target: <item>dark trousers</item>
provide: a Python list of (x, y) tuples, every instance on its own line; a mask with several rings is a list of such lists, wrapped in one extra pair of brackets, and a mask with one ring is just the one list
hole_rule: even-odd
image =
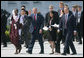
[[(67, 34), (67, 29), (64, 29), (63, 41), (64, 45), (65, 45), (66, 38)], [(69, 47), (68, 45), (66, 53), (70, 53)]]
[[(63, 35), (63, 34), (61, 29), (60, 33), (57, 34), (57, 41), (55, 43), (55, 49), (56, 47), (55, 52), (60, 53), (60, 41), (63, 40), (63, 44), (65, 42), (66, 32), (64, 36)], [(67, 54), (68, 53), (70, 53), (69, 48), (68, 46)], [(67, 30), (64, 31), (67, 32)]]
[(44, 47), (43, 43), (42, 34), (37, 33), (39, 32), (34, 31), (32, 35), (32, 38), (29, 45), (28, 50), (30, 52), (32, 52), (33, 47), (35, 43), (36, 38), (39, 42), (41, 48), (41, 52), (44, 52)]
[(26, 48), (28, 48), (30, 41), (30, 39), (28, 35), (24, 35), (25, 39), (24, 37), (25, 41), (24, 39), (25, 43)]
[(1, 40), (4, 46), (7, 46), (7, 38), (5, 34), (5, 31), (2, 30), (1, 35)]
[(67, 29), (64, 29), (63, 39), (63, 43), (65, 43), (67, 33)]
[(79, 43), (82, 43), (82, 37), (81, 39), (82, 34), (81, 36), (81, 31), (80, 24), (77, 25), (77, 26), (78, 38)]
[(67, 33), (65, 43), (64, 49), (64, 53), (68, 53), (66, 52), (69, 51), (69, 46), (74, 54), (75, 52), (76, 54), (76, 49), (75, 48), (72, 40), (73, 32), (71, 32), (71, 31)]
[(55, 52), (60, 53), (60, 41), (61, 41), (63, 37), (62, 36), (62, 31), (59, 31), (61, 32), (57, 34), (57, 41), (55, 43)]

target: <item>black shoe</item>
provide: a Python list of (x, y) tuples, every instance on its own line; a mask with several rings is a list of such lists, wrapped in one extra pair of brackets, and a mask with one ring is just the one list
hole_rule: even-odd
[(77, 43), (80, 44), (82, 44), (82, 42)]
[(25, 47), (28, 48), (28, 46)]
[(3, 47), (7, 47), (7, 45), (3, 45)]
[(70, 54), (70, 52), (67, 52), (67, 54)]
[(66, 55), (66, 53), (62, 53), (61, 55)]
[(28, 54), (32, 54), (32, 52), (26, 51)]
[(70, 55), (76, 55), (78, 53), (73, 53)]
[(40, 52), (39, 54), (44, 54), (44, 52)]

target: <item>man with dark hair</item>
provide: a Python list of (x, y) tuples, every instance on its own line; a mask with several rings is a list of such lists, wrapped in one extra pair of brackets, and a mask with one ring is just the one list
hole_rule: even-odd
[(6, 29), (7, 19), (7, 15), (6, 17), (7, 13), (6, 10), (2, 10), (1, 15), (1, 38), (3, 43), (3, 47), (7, 47), (7, 39), (5, 33), (5, 32), (7, 28)]
[(76, 21), (74, 17), (74, 15), (73, 15), (69, 12), (69, 8), (65, 7), (64, 8), (64, 13), (65, 13), (61, 19), (60, 26), (59, 28), (62, 29), (64, 29), (63, 34), (65, 35), (65, 39), (64, 50), (62, 54), (63, 55), (70, 54), (70, 52), (69, 47), (70, 47), (73, 53), (71, 54), (73, 55), (77, 54), (77, 53), (72, 40), (73, 36), (72, 38), (73, 34), (76, 35)]
[(31, 38), (31, 34), (29, 32), (29, 28), (32, 18), (28, 16), (28, 12), (23, 9), (25, 13), (24, 12), (23, 23), (22, 30), (21, 34), (22, 32), (21, 37), (25, 42), (25, 46), (27, 49)]
[[(78, 6), (74, 5), (72, 7), (72, 13), (74, 16), (77, 21), (77, 16), (78, 10), (77, 12), (77, 7)], [(76, 37), (76, 41), (78, 41), (77, 34), (75, 37), (73, 34), (73, 40), (74, 42)]]
[(82, 6), (78, 6), (78, 16), (76, 17), (78, 17), (76, 22), (77, 24), (77, 28), (78, 36), (79, 44), (82, 44), (82, 40), (81, 37), (83, 34), (83, 15)]
[[(66, 3), (64, 6), (64, 8), (68, 8), (69, 9), (69, 7)], [(73, 13), (69, 10), (69, 13), (71, 14)]]
[(27, 9), (26, 8), (23, 4), (21, 7), (21, 11), (23, 9)]

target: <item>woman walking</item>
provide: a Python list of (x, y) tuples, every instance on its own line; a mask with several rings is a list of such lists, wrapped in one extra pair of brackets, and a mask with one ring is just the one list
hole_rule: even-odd
[(50, 18), (48, 23), (49, 27), (49, 36), (50, 36), (48, 40), (52, 49), (52, 53), (49, 54), (54, 54), (55, 43), (56, 39), (56, 31), (54, 27), (52, 27), (50, 26), (56, 23), (54, 22), (56, 22), (54, 17), (54, 13), (52, 11), (49, 13), (50, 17), (49, 15)]
[(11, 30), (10, 28), (10, 39), (11, 41), (14, 45), (16, 49), (15, 54), (16, 54), (20, 53), (21, 49), (21, 44), (19, 43), (19, 39), (18, 26), (17, 28), (18, 23), (17, 23), (19, 18), (18, 11), (18, 9), (14, 9), (12, 13), (12, 17), (10, 23), (11, 28), (10, 26)]

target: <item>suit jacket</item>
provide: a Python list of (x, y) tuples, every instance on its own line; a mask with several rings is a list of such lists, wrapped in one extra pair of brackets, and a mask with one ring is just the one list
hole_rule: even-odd
[[(67, 32), (74, 32), (72, 31), (76, 30), (76, 19), (75, 19), (73, 14), (69, 13), (68, 17), (67, 26)], [(60, 21), (59, 28), (61, 30), (63, 30), (63, 35), (64, 35), (65, 23), (65, 14), (64, 14), (61, 19)]]
[(76, 11), (75, 16), (73, 13), (72, 11), (72, 13), (74, 16), (75, 17), (76, 21), (76, 25), (77, 25), (78, 13), (78, 11)]
[(32, 18), (26, 15), (25, 15), (23, 20), (23, 24), (21, 34), (21, 39), (23, 39), (23, 40), (27, 38), (30, 39), (31, 38), (31, 34), (29, 32), (29, 27), (31, 23)]
[(5, 14), (1, 14), (1, 29), (2, 31), (0, 32), (5, 32), (6, 28), (7, 30), (6, 26), (7, 22), (7, 18)]
[[(53, 11), (54, 15), (54, 20), (56, 24), (59, 24), (59, 16), (57, 12), (55, 11)], [(45, 25), (48, 26), (49, 24), (48, 25), (50, 18), (49, 12), (48, 12), (45, 17)]]
[(31, 23), (32, 19), (32, 18), (26, 15), (25, 14), (23, 21), (24, 24), (22, 29), (24, 30), (22, 31), (26, 31), (24, 32), (29, 31), (29, 27)]
[(72, 11), (69, 10), (69, 14), (73, 14)]
[(36, 25), (36, 31), (39, 32), (39, 30), (43, 28), (44, 24), (44, 18), (41, 14), (37, 13), (37, 19), (35, 24), (34, 14), (31, 15), (32, 21), (30, 27), (29, 32), (32, 33), (34, 32), (34, 28)]
[(81, 13), (80, 22), (80, 26), (81, 34), (83, 37), (83, 10)]

